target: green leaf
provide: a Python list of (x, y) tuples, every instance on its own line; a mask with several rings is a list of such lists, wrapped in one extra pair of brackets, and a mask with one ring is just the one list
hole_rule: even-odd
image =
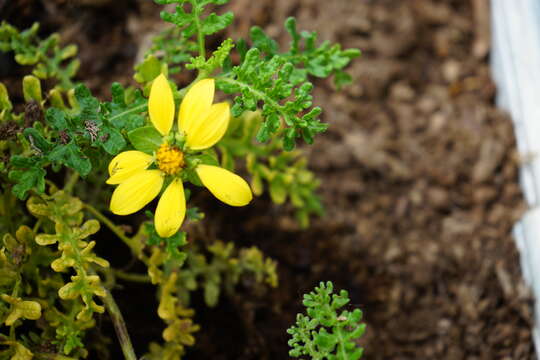
[(60, 145), (53, 149), (48, 156), (49, 160), (58, 162), (67, 166), (75, 170), (80, 174), (84, 176), (88, 175), (91, 170), (92, 166), (90, 160), (86, 157), (75, 143), (71, 142), (65, 145)]
[(237, 117), (247, 110), (255, 111), (262, 102), (262, 115), (265, 120), (257, 135), (257, 141), (266, 142), (283, 127), (291, 129), (286, 132), (286, 140), (283, 144), (285, 150), (292, 150), (295, 145), (295, 139), (301, 137), (308, 143), (312, 143), (315, 134), (325, 131), (327, 126), (319, 121), (318, 116), (321, 112), (321, 108), (313, 107), (311, 92), (314, 86), (309, 82), (294, 84), (291, 80), (294, 70), (294, 65), (281, 56), (275, 55), (268, 59), (262, 58), (261, 51), (257, 48), (252, 48), (246, 54), (242, 64), (233, 68), (230, 73), (216, 79), (216, 86), (225, 93), (234, 93), (239, 94), (234, 100), (234, 104), (231, 110), (233, 116)]
[(147, 111), (147, 99), (144, 98), (140, 90), (126, 91), (120, 83), (113, 83), (111, 87), (112, 101), (108, 102), (102, 103), (102, 114), (105, 120), (109, 122), (111, 125), (120, 130), (124, 129), (128, 131), (144, 126), (145, 118), (143, 114)]
[[(161, 12), (161, 18), (165, 21), (175, 24), (181, 31), (182, 36), (186, 41), (196, 35), (201, 38), (215, 33), (222, 30), (231, 24), (233, 19), (233, 12), (227, 12), (222, 15), (218, 15), (212, 12), (208, 16), (204, 17), (205, 11), (205, 7), (211, 4), (222, 5), (228, 2), (228, 0), (155, 0), (156, 3), (164, 5), (174, 3), (178, 3), (173, 14), (165, 11)], [(187, 9), (183, 6), (187, 4), (191, 5)]]
[(142, 83), (147, 83), (153, 80), (161, 74), (163, 65), (158, 58), (152, 55), (146, 57), (143, 61), (135, 66), (135, 71), (134, 78), (137, 82)]
[(89, 89), (83, 84), (79, 84), (75, 89), (75, 97), (77, 101), (79, 108), (79, 117), (78, 115), (79, 123), (81, 124), (87, 121), (99, 121), (99, 101), (97, 98), (93, 97)]
[(210, 35), (220, 31), (224, 29), (229, 26), (232, 22), (234, 18), (233, 12), (227, 12), (222, 15), (218, 15), (214, 13), (210, 14), (202, 23), (202, 33), (206, 35)]
[(207, 153), (203, 153), (203, 154), (198, 155), (197, 154), (196, 159), (198, 159), (204, 164), (215, 166), (219, 166), (219, 162), (216, 155), (214, 154)]
[(206, 74), (210, 75), (217, 69), (223, 66), (224, 62), (228, 57), (234, 45), (233, 41), (230, 39), (225, 39), (222, 43), (207, 61), (203, 56), (191, 58), (191, 63), (187, 64), (186, 67), (188, 69), (196, 69), (204, 71)]
[(50, 108), (46, 110), (45, 118), (46, 120), (54, 129), (59, 130), (67, 130), (69, 126), (68, 125), (68, 119), (66, 115), (65, 111), (55, 108)]
[(9, 179), (18, 183), (11, 189), (15, 195), (21, 200), (25, 199), (26, 195), (29, 190), (34, 189), (39, 193), (43, 193), (45, 189), (45, 179), (46, 171), (43, 169), (38, 167), (34, 167), (26, 170), (14, 170), (10, 171), (9, 175)]
[(269, 189), (271, 197), (273, 202), (277, 204), (282, 204), (284, 203), (286, 199), (287, 193), (286, 187), (281, 176), (276, 176), (275, 178), (270, 181), (270, 185)]
[(279, 49), (278, 43), (267, 35), (259, 26), (253, 26), (250, 31), (250, 37), (253, 43), (253, 47), (257, 48), (266, 54), (267, 59), (269, 59), (273, 56), (277, 54)]
[(33, 128), (27, 128), (22, 132), (29, 141), (34, 150), (38, 149), (42, 153), (46, 153), (52, 149), (53, 144), (43, 137), (37, 129)]
[(296, 324), (286, 331), (293, 337), (287, 342), (291, 348), (289, 354), (294, 357), (305, 355), (309, 356), (313, 359), (344, 360), (360, 360), (364, 350), (354, 341), (363, 335), (366, 325), (360, 323), (362, 315), (360, 310), (356, 308), (353, 312), (345, 311), (337, 312), (340, 308), (349, 302), (348, 293), (343, 290), (339, 294), (333, 294), (333, 285), (330, 281), (325, 284), (321, 282), (319, 286), (311, 293), (304, 295), (303, 303), (307, 309), (307, 316), (298, 313)]
[[(75, 76), (79, 66), (79, 61), (73, 58), (77, 52), (77, 47), (74, 45), (69, 45), (64, 48), (61, 48), (58, 34), (53, 34), (45, 39), (41, 39), (38, 33), (40, 24), (34, 23), (32, 27), (24, 31), (20, 31), (6, 22), (0, 23), (0, 51), (5, 52), (13, 52), (15, 61), (22, 65), (29, 66), (33, 66), (32, 74), (41, 79), (51, 79), (58, 84), (57, 86), (63, 90), (68, 90), (74, 87), (72, 79)], [(40, 101), (35, 96), (37, 92), (31, 92), (25, 91), (25, 97)]]
[(4, 110), (10, 111), (12, 108), (12, 104), (9, 98), (9, 95), (7, 90), (4, 84), (0, 82), (0, 113)]
[(187, 234), (181, 231), (174, 234), (173, 236), (166, 238), (161, 237), (157, 232), (153, 223), (147, 222), (144, 225), (144, 229), (148, 235), (148, 239), (147, 241), (148, 245), (164, 246), (170, 259), (173, 259), (179, 262), (178, 266), (181, 266), (187, 257), (186, 253), (180, 250), (183, 247), (187, 244)]
[(146, 153), (151, 154), (163, 143), (162, 136), (153, 126), (147, 126), (132, 130), (128, 133), (128, 137), (132, 145), (138, 150)]
[(101, 142), (103, 149), (112, 155), (115, 155), (122, 151), (127, 144), (124, 138), (120, 132), (116, 128), (108, 126), (103, 126), (99, 141)]
[(41, 83), (39, 79), (30, 75), (28, 75), (23, 78), (23, 93), (25, 102), (29, 102), (33, 100), (41, 104), (42, 97)]

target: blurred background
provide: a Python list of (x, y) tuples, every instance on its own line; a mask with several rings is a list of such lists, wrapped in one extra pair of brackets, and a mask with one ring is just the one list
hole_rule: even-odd
[[(188, 359), (287, 359), (287, 329), (301, 310), (300, 296), (322, 280), (332, 280), (337, 288), (349, 289), (354, 306), (363, 309), (368, 331), (361, 341), (368, 359), (533, 359), (531, 294), (522, 279), (518, 253), (511, 233), (513, 225), (527, 209), (518, 182), (519, 158), (510, 117), (494, 105), (496, 91), (488, 61), (490, 49), (490, 13), (488, 0), (256, 0), (234, 0), (217, 11), (233, 10), (236, 19), (227, 33), (216, 36), (209, 45), (217, 46), (224, 37), (246, 37), (251, 26), (259, 25), (285, 45), (289, 40), (282, 24), (289, 15), (297, 17), (299, 30), (317, 30), (321, 39), (341, 43), (345, 48), (356, 47), (364, 53), (348, 68), (355, 82), (338, 92), (329, 81), (315, 81), (315, 103), (324, 109), (322, 120), (330, 124), (328, 132), (316, 138), (315, 145), (303, 147), (309, 154), (311, 168), (323, 182), (320, 191), (327, 215), (314, 221), (308, 230), (299, 230), (288, 208), (274, 205), (264, 196), (251, 207), (239, 210), (240, 218), (231, 219), (222, 207), (209, 210), (205, 224), (223, 240), (259, 247), (279, 263), (280, 287), (262, 297), (247, 290), (234, 298), (224, 299), (216, 309), (197, 308), (196, 322), (202, 324), (195, 349), (188, 354)], [(77, 78), (89, 86), (97, 97), (107, 98), (112, 81), (135, 85), (132, 69), (151, 44), (151, 38), (168, 26), (158, 18), (162, 7), (148, 0), (0, 0), (0, 18), (22, 29), (40, 21), (43, 36), (58, 31), (64, 43), (78, 44), (81, 67)], [(130, 298), (129, 294), (116, 293), (138, 352), (143, 353), (148, 342), (160, 338), (161, 326), (156, 314), (145, 314), (153, 297)], [(15, 99), (22, 101), (20, 78), (26, 72), (7, 55), (0, 53), (0, 78)], [(186, 84), (191, 75), (181, 72), (174, 80)], [(110, 331), (110, 325), (103, 324), (104, 332)]]

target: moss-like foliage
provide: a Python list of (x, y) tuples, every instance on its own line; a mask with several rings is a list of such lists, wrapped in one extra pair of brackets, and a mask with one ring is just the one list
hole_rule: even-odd
[(362, 313), (359, 308), (351, 311), (340, 309), (350, 302), (347, 290), (341, 290), (339, 294), (333, 294), (333, 284), (330, 282), (322, 283), (311, 293), (304, 295), (303, 303), (307, 310), (307, 315), (298, 314), (296, 324), (286, 331), (292, 336), (288, 343), (291, 348), (289, 354), (293, 357), (309, 358), (315, 360), (356, 360), (361, 358), (363, 351), (355, 342), (365, 332), (365, 324), (361, 324)]

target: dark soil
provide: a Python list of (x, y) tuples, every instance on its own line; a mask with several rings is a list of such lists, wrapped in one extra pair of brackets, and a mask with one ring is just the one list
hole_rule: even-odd
[[(495, 87), (490, 78), (487, 1), (383, 0), (278, 0), (232, 0), (228, 7), (236, 12), (236, 22), (229, 35), (245, 37), (251, 25), (260, 25), (284, 44), (288, 42), (281, 25), (287, 16), (297, 16), (300, 29), (317, 30), (322, 39), (341, 42), (345, 47), (359, 47), (364, 55), (350, 67), (356, 83), (337, 93), (329, 81), (318, 81), (315, 102), (325, 109), (323, 119), (331, 125), (327, 134), (318, 137), (314, 146), (307, 148), (313, 169), (322, 180), (320, 192), (326, 207), (327, 216), (315, 220), (309, 231), (298, 230), (289, 209), (272, 205), (268, 198), (257, 199), (252, 206), (232, 212), (223, 207), (203, 207), (207, 214), (206, 224), (221, 240), (234, 241), (240, 246), (255, 245), (279, 262), (280, 286), (263, 296), (251, 293), (248, 285), (242, 287), (236, 296), (222, 299), (217, 309), (198, 308), (196, 321), (202, 325), (195, 349), (189, 353), (188, 359), (287, 359), (287, 329), (294, 321), (303, 293), (311, 290), (319, 281), (332, 280), (337, 287), (350, 290), (353, 306), (363, 309), (368, 332), (361, 340), (367, 359), (535, 359), (531, 337), (532, 299), (521, 277), (518, 254), (510, 231), (526, 208), (518, 183), (518, 160), (511, 120), (494, 106)], [(99, 94), (107, 97), (110, 81), (130, 82), (131, 67), (142, 45), (163, 25), (158, 20), (159, 7), (148, 1), (7, 1), (0, 0), (0, 16), (22, 27), (36, 20), (44, 23), (45, 30), (60, 31), (67, 42), (79, 43), (82, 63), (81, 78)], [(116, 292), (138, 351), (142, 355), (149, 340), (158, 340), (161, 327), (158, 319), (143, 314), (155, 304), (151, 288), (147, 299)], [(127, 283), (127, 294), (141, 292)]]

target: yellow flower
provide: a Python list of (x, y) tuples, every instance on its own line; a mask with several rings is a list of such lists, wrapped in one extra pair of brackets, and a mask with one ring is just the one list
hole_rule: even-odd
[(127, 215), (138, 211), (159, 195), (166, 180), (171, 180), (160, 197), (155, 213), (155, 225), (157, 233), (162, 237), (170, 237), (178, 231), (185, 217), (186, 207), (182, 175), (189, 170), (193, 170), (198, 176), (203, 185), (217, 198), (223, 202), (233, 206), (245, 206), (253, 199), (249, 185), (239, 176), (218, 166), (202, 164), (200, 160), (193, 162), (192, 168), (188, 168), (187, 160), (192, 154), (211, 147), (221, 139), (227, 130), (230, 118), (229, 104), (225, 102), (213, 104), (214, 92), (214, 79), (207, 79), (199, 81), (190, 88), (181, 103), (178, 115), (178, 132), (172, 131), (175, 112), (173, 93), (165, 76), (161, 74), (153, 81), (148, 102), (149, 117), (154, 127), (162, 137), (160, 145), (155, 148), (152, 155), (136, 150), (125, 151), (113, 158), (109, 165), (109, 175), (108, 184), (119, 185), (113, 193), (110, 205), (111, 212), (120, 215)]

